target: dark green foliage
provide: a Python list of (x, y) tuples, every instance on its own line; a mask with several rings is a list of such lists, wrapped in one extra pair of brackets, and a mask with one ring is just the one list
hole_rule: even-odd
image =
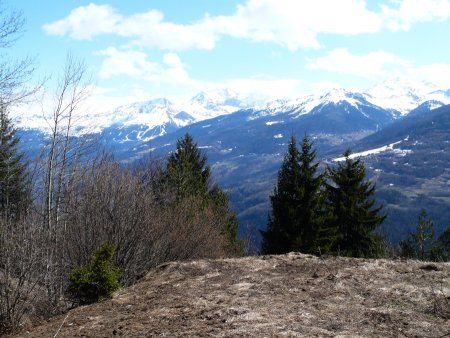
[(190, 134), (186, 134), (184, 137), (177, 140), (176, 151), (169, 156), (164, 176), (165, 184), (169, 187), (177, 202), (188, 196), (197, 195), (205, 196), (208, 192), (208, 187), (210, 179), (211, 173), (210, 167), (206, 165), (207, 157), (200, 150)]
[(400, 243), (401, 251), (402, 256), (424, 260), (429, 260), (434, 246), (434, 233), (433, 224), (432, 220), (428, 216), (426, 210), (422, 209), (418, 219), (417, 227), (415, 232), (410, 234), (408, 238)]
[(436, 242), (432, 251), (432, 255), (431, 259), (437, 261), (449, 261), (450, 259), (450, 226), (448, 226), (445, 230), (438, 238)]
[(273, 193), (270, 197), (272, 212), (269, 216), (268, 226), (266, 231), (262, 231), (263, 240), (262, 245), (262, 253), (267, 254), (281, 254), (289, 252), (293, 249), (293, 243), (298, 231), (297, 223), (298, 203), (300, 199), (301, 192), (299, 191), (300, 181), (300, 154), (297, 148), (295, 137), (292, 135), (288, 147), (288, 151), (284, 158), (282, 165), (278, 173), (278, 181)]
[(238, 229), (239, 225), (238, 220), (236, 214), (230, 212), (229, 200), (227, 195), (216, 184), (209, 192), (209, 203), (213, 205), (215, 210), (217, 211), (218, 217), (225, 220), (225, 228), (223, 231), (224, 235), (229, 246), (230, 251), (240, 255), (244, 255), (245, 251), (242, 241), (238, 240)]
[(435, 238), (434, 227), (434, 223), (424, 208), (422, 210), (418, 218), (416, 230), (410, 234), (406, 239), (400, 242), (401, 256), (408, 258), (433, 261), (446, 261), (450, 260), (450, 226), (437, 238)]
[(166, 167), (161, 176), (162, 179), (157, 186), (157, 195), (163, 193), (163, 198), (160, 198), (164, 205), (170, 208), (176, 208), (176, 205), (185, 199), (193, 196), (202, 200), (204, 208), (211, 207), (215, 210), (218, 220), (222, 220), (225, 225), (221, 231), (225, 237), (228, 244), (228, 252), (235, 254), (243, 254), (245, 250), (243, 248), (243, 242), (238, 240), (238, 223), (236, 215), (230, 211), (228, 196), (217, 185), (211, 186), (211, 170), (207, 163), (207, 156), (200, 150), (190, 134), (186, 133), (184, 137), (177, 140), (176, 150), (169, 156)]
[(68, 293), (73, 300), (80, 304), (90, 304), (106, 298), (110, 298), (113, 292), (120, 287), (120, 279), (122, 275), (122, 270), (111, 262), (115, 252), (115, 247), (105, 242), (94, 254), (89, 264), (75, 268), (69, 276), (69, 282)]
[(314, 163), (315, 157), (315, 152), (308, 137), (305, 135), (301, 144), (301, 153), (297, 149), (295, 136), (292, 136), (288, 146), (288, 151), (279, 172), (277, 185), (271, 198), (272, 212), (269, 218), (267, 231), (262, 232), (263, 236), (262, 252), (268, 254), (279, 254), (288, 252), (293, 250), (308, 253), (317, 253), (323, 250), (327, 251), (327, 236), (332, 234), (322, 231), (325, 217), (323, 208), (324, 196), (321, 190), (324, 182), (323, 175), (317, 175), (318, 163)]
[(337, 230), (338, 237), (333, 246), (333, 250), (339, 254), (356, 257), (375, 257), (381, 254), (380, 250), (383, 246), (381, 237), (374, 234), (374, 233), (387, 216), (381, 214), (383, 206), (375, 206), (376, 202), (373, 198), (375, 187), (371, 182), (365, 180), (366, 173), (364, 165), (360, 159), (354, 160), (350, 159), (351, 151), (347, 150), (344, 154), (345, 158), (344, 162), (340, 163), (334, 168), (328, 168), (328, 175), (331, 182), (326, 183), (327, 197), (326, 205), (330, 216), (329, 225)]
[(298, 212), (297, 216), (298, 228), (298, 234), (295, 240), (294, 247), (295, 250), (307, 253), (327, 252), (329, 239), (325, 237), (332, 235), (329, 231), (324, 231), (324, 223), (325, 219), (324, 208), (324, 193), (321, 191), (324, 183), (324, 174), (317, 175), (317, 171), (319, 163), (314, 163), (316, 153), (312, 148), (311, 140), (305, 135), (301, 143), (300, 164), (300, 178), (298, 182), (300, 194), (297, 207)]
[(18, 152), (17, 147), (19, 139), (16, 135), (16, 130), (9, 119), (5, 106), (0, 104), (0, 214), (5, 219), (17, 219), (21, 211), (23, 211), (29, 202), (29, 185), (25, 166), (23, 163), (23, 155)]

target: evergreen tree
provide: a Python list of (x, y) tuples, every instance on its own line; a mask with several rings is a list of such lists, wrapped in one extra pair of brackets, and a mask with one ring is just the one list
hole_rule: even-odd
[[(297, 207), (297, 221), (298, 233), (294, 245), (294, 249), (306, 253), (318, 253), (318, 251), (327, 251), (328, 246), (324, 226), (324, 193), (321, 191), (324, 183), (324, 174), (317, 174), (319, 163), (314, 163), (316, 152), (312, 148), (311, 140), (305, 135), (302, 140), (301, 147), (301, 152), (299, 157), (300, 163), (300, 177), (298, 181), (300, 194)], [(328, 235), (333, 235), (329, 232)]]
[(437, 261), (449, 261), (450, 259), (450, 226), (447, 226), (447, 227), (444, 231), (438, 238), (434, 247), (432, 251), (432, 255), (431, 259)]
[(425, 209), (422, 209), (420, 214), (418, 218), (418, 222), (417, 227), (415, 232), (411, 233), (408, 238), (400, 243), (401, 251), (402, 256), (412, 258), (416, 258), (420, 260), (431, 260), (433, 255), (438, 255), (436, 245), (436, 241), (434, 240), (434, 236), (433, 221), (429, 218), (427, 213)]
[(283, 253), (293, 250), (308, 253), (328, 252), (333, 236), (332, 229), (325, 228), (324, 193), (322, 189), (324, 182), (324, 175), (317, 173), (319, 162), (315, 163), (316, 153), (313, 149), (310, 139), (305, 134), (301, 143), (301, 152), (297, 149), (295, 137), (292, 136), (288, 147), (288, 151), (279, 172), (277, 185), (271, 198), (272, 213), (269, 217), (268, 228), (263, 234), (263, 253)]
[(73, 269), (69, 276), (69, 280), (68, 293), (70, 297), (81, 305), (93, 303), (103, 299), (110, 298), (113, 292), (117, 290), (120, 286), (120, 280), (122, 276), (122, 270), (112, 262), (116, 248), (108, 243), (104, 243), (94, 254), (89, 264), (77, 267)]
[(176, 150), (169, 156), (165, 170), (162, 174), (162, 184), (157, 188), (165, 190), (165, 194), (169, 196), (165, 201), (169, 200), (168, 207), (176, 207), (177, 203), (188, 197), (193, 196), (201, 199), (204, 207), (212, 207), (219, 218), (224, 221), (225, 225), (222, 231), (227, 241), (229, 248), (229, 252), (241, 254), (243, 250), (242, 242), (238, 240), (238, 224), (236, 215), (230, 211), (228, 196), (217, 185), (211, 186), (211, 170), (207, 163), (207, 156), (201, 152), (197, 145), (190, 134), (186, 133), (185, 136), (177, 140)]
[(278, 173), (278, 181), (273, 193), (270, 197), (272, 212), (269, 216), (267, 230), (261, 232), (263, 237), (262, 250), (263, 254), (281, 254), (286, 253), (294, 249), (294, 239), (299, 235), (298, 226), (298, 208), (301, 197), (300, 184), (301, 171), (300, 164), (300, 154), (297, 148), (295, 136), (291, 136), (288, 146), (288, 151), (284, 158), (282, 165)]
[(207, 196), (208, 190), (211, 174), (210, 167), (206, 165), (207, 157), (200, 150), (194, 142), (192, 136), (187, 133), (184, 137), (177, 140), (176, 151), (169, 156), (164, 176), (166, 187), (169, 187), (177, 202), (183, 198), (189, 196), (194, 195)]
[(333, 246), (335, 251), (344, 255), (358, 257), (369, 257), (378, 256), (381, 250), (382, 244), (381, 238), (373, 233), (382, 223), (387, 216), (381, 214), (383, 206), (374, 207), (376, 203), (373, 197), (376, 187), (370, 182), (365, 180), (365, 167), (360, 159), (354, 160), (350, 159), (351, 151), (347, 150), (344, 154), (345, 158), (344, 162), (338, 164), (336, 168), (328, 168), (328, 175), (331, 181), (330, 183), (326, 183), (327, 197), (326, 205), (330, 215), (330, 225), (337, 230), (338, 237)]
[(7, 219), (14, 219), (18, 217), (20, 213), (26, 206), (29, 200), (29, 188), (25, 165), (23, 163), (23, 154), (19, 153), (17, 148), (19, 139), (16, 135), (16, 130), (8, 116), (8, 112), (4, 104), (0, 104), (0, 215)]

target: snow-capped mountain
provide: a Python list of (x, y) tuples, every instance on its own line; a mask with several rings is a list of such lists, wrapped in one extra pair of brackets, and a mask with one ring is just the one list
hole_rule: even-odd
[[(352, 92), (344, 89), (334, 89), (321, 95), (306, 95), (291, 99), (282, 99), (262, 104), (245, 96), (226, 89), (200, 92), (185, 102), (175, 103), (163, 98), (121, 106), (113, 110), (104, 112), (91, 112), (86, 116), (77, 117), (77, 132), (81, 134), (86, 133), (98, 133), (110, 135), (115, 141), (122, 142), (132, 139), (147, 141), (193, 123), (234, 113), (240, 110), (252, 108), (254, 113), (248, 116), (248, 121), (270, 116), (274, 117), (273, 123), (279, 123), (286, 114), (291, 118), (298, 118), (305, 115), (328, 117), (332, 122), (343, 112), (352, 116), (356, 120), (372, 121), (368, 128), (373, 130), (375, 125), (382, 125), (396, 118), (405, 116), (412, 111), (416, 113), (429, 110), (450, 103), (450, 89), (440, 89), (432, 84), (394, 78), (361, 93)], [(16, 117), (16, 125), (23, 129), (36, 129), (44, 132), (49, 127), (42, 114), (22, 114)]]
[[(102, 111), (92, 112), (83, 116), (75, 116), (77, 134), (96, 133), (111, 133), (113, 129), (125, 141), (129, 140), (131, 131), (135, 130), (135, 136), (142, 141), (147, 141), (189, 124), (232, 113), (240, 109), (246, 108), (253, 104), (245, 97), (229, 90), (225, 89), (208, 92), (201, 92), (185, 102), (177, 103), (172, 102), (165, 98), (160, 98), (124, 105), (109, 111)], [(21, 129), (36, 129), (45, 133), (49, 126), (44, 114), (17, 113), (14, 117), (17, 127)]]
[(404, 79), (396, 77), (387, 80), (379, 85), (375, 86), (364, 92), (366, 99), (370, 102), (387, 110), (391, 111), (397, 116), (404, 116), (426, 101), (432, 100), (441, 102), (443, 104), (450, 104), (450, 94), (448, 90), (441, 90), (435, 85), (427, 82), (419, 81), (415, 81), (408, 79)]
[(240, 95), (228, 89), (223, 89), (219, 90), (207, 92), (203, 91), (192, 97), (190, 101), (181, 105), (180, 108), (195, 116), (198, 121), (210, 118), (213, 118), (220, 115), (225, 115), (236, 111), (240, 109), (245, 109), (252, 105), (248, 98)]
[[(217, 182), (228, 191), (242, 223), (265, 224), (268, 207), (268, 196), (273, 188), (273, 184), (290, 136), (294, 133), (299, 140), (306, 133), (312, 138), (318, 156), (328, 156), (332, 159), (340, 157), (344, 148), (349, 146), (367, 161), (373, 158), (375, 169), (378, 158), (386, 172), (384, 184), (400, 183), (405, 172), (412, 177), (420, 171), (424, 175), (432, 175), (448, 165), (448, 120), (448, 106), (437, 120), (433, 109), (450, 102), (450, 90), (412, 82), (391, 80), (368, 91), (359, 93), (341, 89), (335, 89), (320, 95), (307, 95), (292, 99), (275, 100), (257, 108), (252, 102), (229, 91), (201, 92), (182, 104), (159, 99), (123, 106), (106, 113), (92, 114), (88, 116), (99, 130), (101, 145), (113, 152), (118, 160), (132, 162), (149, 154), (156, 158), (165, 156), (175, 149), (176, 140), (187, 132), (191, 133), (198, 145), (206, 152)], [(40, 148), (37, 138), (43, 136), (34, 130), (21, 133), (22, 143), (27, 152), (34, 149), (37, 155)], [(420, 154), (431, 155), (438, 164), (430, 171)], [(441, 178), (444, 185), (448, 183), (448, 169)], [(427, 119), (428, 122), (416, 124), (415, 119)], [(421, 148), (428, 141), (426, 149)], [(415, 138), (415, 133), (423, 139)], [(402, 165), (397, 165), (400, 157)], [(382, 140), (375, 139), (382, 136)]]
[(256, 119), (265, 116), (273, 116), (286, 113), (298, 117), (308, 114), (317, 114), (328, 109), (341, 110), (345, 110), (349, 113), (358, 111), (362, 114), (368, 117), (367, 112), (372, 112), (369, 116), (375, 120), (381, 119), (386, 121), (391, 118), (397, 118), (405, 116), (423, 104), (420, 111), (431, 110), (450, 103), (450, 90), (443, 90), (430, 83), (396, 78), (392, 78), (364, 92), (352, 92), (342, 88), (336, 88), (320, 95), (308, 95), (293, 99), (282, 99), (267, 103), (263, 109), (259, 109), (252, 118)]
[(374, 130), (392, 121), (393, 117), (390, 112), (369, 102), (364, 94), (350, 92), (344, 89), (336, 88), (322, 95), (311, 95), (296, 99), (290, 100), (278, 100), (267, 104), (266, 108), (259, 110), (255, 110), (254, 114), (249, 116), (249, 120), (253, 120), (268, 117), (272, 117), (273, 121), (268, 121), (269, 124), (283, 123), (283, 118), (294, 119), (303, 118), (314, 119), (318, 125), (323, 125), (327, 131), (330, 127), (335, 128), (342, 121), (347, 121), (346, 125), (351, 128), (361, 129)]

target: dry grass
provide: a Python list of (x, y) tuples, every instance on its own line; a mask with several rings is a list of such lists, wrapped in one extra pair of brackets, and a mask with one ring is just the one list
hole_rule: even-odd
[[(120, 291), (113, 300), (72, 310), (58, 333), (58, 337), (148, 337), (159, 336), (182, 337), (432, 337), (447, 337), (450, 333), (450, 321), (439, 313), (449, 304), (440, 303), (450, 292), (450, 268), (448, 264), (432, 264), (433, 268), (426, 267), (423, 262), (355, 259), (333, 257), (322, 259), (312, 256), (293, 253), (287, 255), (252, 257), (238, 259), (202, 260), (187, 262), (176, 262), (163, 265), (148, 274), (134, 286)], [(53, 337), (66, 316), (61, 316), (41, 326), (20, 334), (20, 337)]]

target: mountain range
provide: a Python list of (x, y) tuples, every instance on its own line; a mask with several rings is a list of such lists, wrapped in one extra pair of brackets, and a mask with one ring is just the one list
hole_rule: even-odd
[[(442, 193), (448, 190), (448, 176), (449, 158), (441, 155), (433, 157), (442, 161), (430, 164), (429, 160), (423, 162), (418, 154), (429, 155), (439, 152), (450, 153), (448, 135), (448, 123), (449, 109), (445, 105), (450, 103), (450, 90), (398, 78), (391, 79), (364, 92), (356, 92), (343, 89), (334, 89), (320, 95), (307, 95), (292, 99), (281, 99), (265, 103), (259, 102), (227, 90), (199, 93), (183, 104), (173, 103), (164, 98), (119, 107), (110, 112), (90, 114), (78, 130), (79, 134), (90, 133), (97, 135), (101, 145), (115, 154), (121, 161), (132, 163), (146, 157), (164, 157), (175, 148), (175, 141), (187, 132), (191, 133), (199, 146), (206, 152), (216, 180), (229, 194), (242, 224), (242, 232), (247, 227), (254, 230), (264, 228), (269, 210), (269, 197), (274, 185), (277, 171), (284, 155), (289, 137), (294, 134), (300, 139), (306, 132), (313, 140), (318, 155), (324, 165), (333, 165), (345, 148), (350, 147), (367, 161), (369, 178), (377, 179), (380, 200), (386, 204), (392, 221), (387, 221), (384, 229), (392, 242), (397, 242), (413, 225), (418, 205), (428, 206), (442, 229), (445, 222), (450, 223), (450, 212), (441, 212), (445, 206), (449, 209), (450, 197)], [(31, 120), (17, 119), (24, 147), (30, 153), (36, 153), (45, 140), (46, 131)], [(420, 172), (429, 174), (426, 182), (420, 177)], [(426, 152), (419, 146), (426, 144)], [(425, 198), (425, 203), (416, 202)]]

